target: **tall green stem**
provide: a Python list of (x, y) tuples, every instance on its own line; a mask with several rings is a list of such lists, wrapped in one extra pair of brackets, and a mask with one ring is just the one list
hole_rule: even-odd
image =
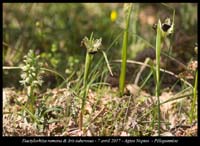
[(195, 107), (197, 100), (197, 92), (198, 78), (198, 71), (196, 71), (195, 76), (195, 81), (193, 89), (193, 99), (190, 113), (190, 123), (192, 124), (193, 121), (196, 117), (194, 115), (196, 112), (195, 108), (196, 106)]
[(28, 93), (28, 94), (29, 103), (28, 101), (29, 106), (29, 110), (32, 111), (30, 112), (34, 114), (35, 112), (34, 108), (35, 102), (35, 97), (33, 91), (34, 93), (34, 87), (33, 86), (29, 86), (28, 89), (30, 93)]
[(84, 94), (82, 102), (82, 111), (84, 109), (85, 101), (87, 94), (87, 82), (88, 78), (89, 70), (93, 57), (93, 55), (92, 55), (87, 52), (86, 56), (85, 65), (84, 80), (83, 86), (84, 88)]
[(130, 20), (130, 16), (132, 8), (132, 4), (129, 4), (126, 15), (126, 26), (124, 32), (123, 38), (122, 53), (122, 60), (121, 67), (120, 78), (120, 82), (119, 86), (120, 90), (120, 95), (121, 97), (124, 93), (124, 89), (126, 76), (126, 67), (127, 53), (128, 37), (129, 24)]
[(82, 100), (81, 111), (79, 117), (80, 115), (79, 120), (79, 129), (83, 130), (82, 129), (83, 123), (83, 116), (85, 103), (87, 95), (88, 89), (87, 85), (88, 83), (88, 76), (90, 67), (93, 57), (93, 55), (92, 55), (87, 52), (86, 56), (85, 65), (84, 77), (83, 86), (83, 95)]
[(158, 116), (158, 134), (160, 137), (160, 126), (161, 120), (160, 105), (160, 97), (159, 99), (160, 91), (160, 53), (162, 41), (161, 38), (162, 40), (161, 24), (160, 20), (159, 19), (158, 23), (156, 39), (156, 93), (155, 93), (157, 98), (157, 102)]

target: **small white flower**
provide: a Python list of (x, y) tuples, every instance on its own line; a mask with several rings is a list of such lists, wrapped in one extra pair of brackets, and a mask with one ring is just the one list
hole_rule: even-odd
[(25, 83), (29, 83), (30, 82), (30, 78), (28, 76), (25, 80)]
[(36, 75), (36, 73), (32, 72), (31, 74), (34, 78)]
[(102, 38), (98, 39), (97, 39), (94, 44), (94, 46), (93, 44), (94, 48), (98, 48), (96, 49), (100, 48), (101, 44), (102, 45), (101, 41), (102, 43)]

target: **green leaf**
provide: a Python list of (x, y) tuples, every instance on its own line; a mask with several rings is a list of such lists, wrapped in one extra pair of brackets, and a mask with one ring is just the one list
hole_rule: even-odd
[(64, 109), (62, 107), (58, 106), (56, 107), (48, 108), (43, 114), (43, 116), (52, 111), (62, 111)]

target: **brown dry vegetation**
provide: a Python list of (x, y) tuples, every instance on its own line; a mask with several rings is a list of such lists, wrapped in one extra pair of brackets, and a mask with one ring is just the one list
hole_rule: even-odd
[[(145, 60), (147, 57), (151, 58), (151, 63), (155, 65), (155, 49), (147, 43), (155, 44), (155, 33), (151, 26), (160, 18), (163, 20), (166, 16), (171, 16), (171, 10), (160, 4), (140, 4), (139, 6), (137, 31), (135, 32), (146, 41), (143, 41), (138, 37), (135, 42), (131, 34), (128, 55), (127, 73), (125, 94), (121, 97), (118, 94), (121, 45), (122, 39), (117, 40), (114, 44), (111, 49), (106, 52), (113, 70), (114, 76), (110, 76), (101, 58), (97, 55), (92, 66), (95, 73), (91, 74), (91, 80), (89, 92), (86, 101), (85, 110), (83, 114), (83, 128), (79, 129), (81, 102), (81, 94), (83, 78), (85, 50), (80, 47), (81, 39), (93, 31), (99, 36), (103, 38), (103, 44), (106, 49), (118, 35), (122, 29), (123, 22), (121, 17), (123, 17), (122, 4), (70, 4), (53, 6), (49, 4), (25, 4), (19, 5), (14, 3), (11, 9), (10, 4), (3, 4), (3, 66), (20, 66), (24, 57), (30, 48), (34, 48), (35, 53), (40, 55), (45, 67), (55, 70), (64, 76), (66, 80), (63, 84), (60, 78), (51, 73), (45, 73), (41, 75), (44, 82), (35, 95), (37, 99), (35, 103), (35, 122), (25, 108), (28, 101), (27, 89), (19, 84), (21, 70), (3, 70), (3, 136), (158, 136), (157, 99), (155, 96), (155, 84), (153, 75), (145, 82), (151, 70), (151, 66), (145, 66)], [(198, 64), (197, 57), (198, 53), (195, 53), (194, 48), (197, 38), (197, 4), (185, 4), (168, 4), (168, 6), (176, 10), (175, 25), (176, 29), (172, 42), (172, 53), (167, 56), (163, 53), (169, 53), (165, 43), (161, 55), (161, 68), (165, 70), (161, 72), (161, 93), (160, 97), (161, 107), (161, 136), (197, 136), (198, 125), (197, 108), (198, 104), (194, 97), (195, 90), (198, 98), (198, 92), (195, 86), (196, 73)], [(117, 10), (119, 19), (116, 23), (111, 22), (108, 16), (113, 9)], [(41, 25), (38, 29), (36, 22)], [(25, 13), (30, 10), (29, 14)]]

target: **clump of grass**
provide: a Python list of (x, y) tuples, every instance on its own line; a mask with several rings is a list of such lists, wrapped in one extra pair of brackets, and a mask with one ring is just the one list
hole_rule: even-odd
[(88, 92), (89, 86), (90, 84), (88, 80), (89, 73), (93, 71), (90, 68), (92, 61), (93, 63), (93, 58), (96, 53), (100, 51), (102, 52), (104, 57), (107, 64), (107, 66), (111, 74), (112, 75), (113, 75), (110, 67), (108, 61), (106, 54), (102, 49), (102, 38), (96, 39), (96, 41), (93, 37), (93, 33), (92, 32), (89, 40), (87, 37), (84, 38), (82, 42), (85, 46), (87, 50), (85, 62), (85, 66), (83, 82), (83, 94), (82, 98), (81, 111), (79, 117), (79, 129), (82, 129), (83, 123), (83, 116), (84, 110), (86, 99)]
[(130, 18), (131, 13), (132, 9), (132, 5), (134, 4), (124, 4), (125, 18), (125, 28), (123, 36), (122, 54), (122, 61), (121, 66), (120, 77), (119, 81), (120, 81), (119, 87), (120, 91), (120, 95), (121, 97), (124, 93), (124, 89), (126, 76), (126, 67), (127, 53), (128, 37), (128, 33)]
[(22, 80), (20, 82), (27, 90), (28, 101), (27, 104), (28, 109), (33, 113), (35, 112), (35, 103), (37, 96), (35, 96), (35, 93), (39, 86), (41, 86), (43, 82), (41, 77), (41, 73), (43, 73), (43, 70), (41, 70), (42, 64), (39, 60), (40, 56), (34, 54), (33, 50), (29, 50), (28, 54), (25, 56), (24, 57), (24, 61), (25, 65), (22, 67), (22, 71), (23, 73), (21, 75)]

